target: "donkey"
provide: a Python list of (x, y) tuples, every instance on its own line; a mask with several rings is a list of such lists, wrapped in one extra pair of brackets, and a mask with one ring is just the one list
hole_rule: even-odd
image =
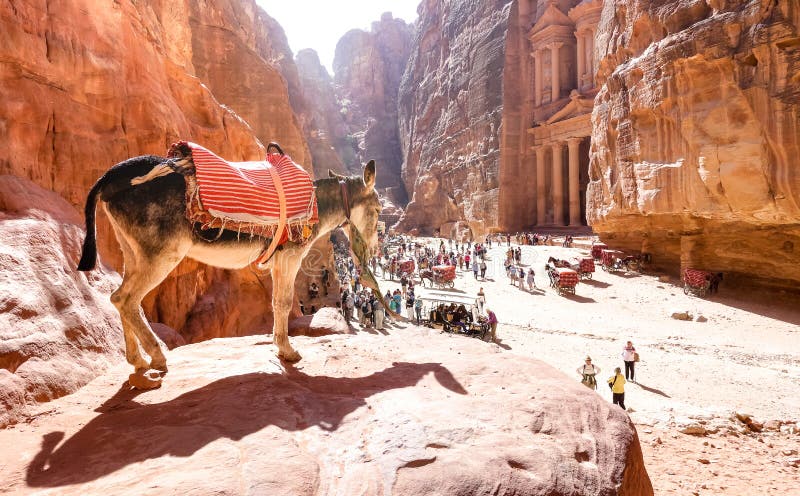
[[(203, 230), (186, 219), (186, 180), (180, 173), (153, 173), (167, 159), (157, 156), (140, 156), (118, 163), (106, 172), (91, 188), (85, 205), (86, 233), (78, 270), (89, 271), (95, 267), (97, 257), (95, 223), (95, 212), (98, 199), (102, 200), (124, 257), (124, 272), (121, 286), (111, 294), (111, 300), (119, 312), (124, 333), (126, 360), (136, 369), (130, 378), (131, 384), (140, 389), (159, 387), (167, 370), (167, 361), (159, 340), (145, 318), (140, 305), (144, 296), (162, 282), (185, 256), (212, 266), (228, 269), (240, 269), (246, 267), (258, 257), (271, 240), (234, 231)], [(319, 222), (313, 227), (310, 240), (302, 245), (287, 241), (264, 266), (271, 270), (273, 282), (272, 300), (274, 316), (273, 340), (278, 349), (278, 357), (290, 362), (300, 361), (301, 357), (288, 340), (288, 317), (294, 297), (294, 282), (302, 260), (314, 242), (334, 229), (349, 222), (351, 237), (356, 236), (354, 250), (360, 259), (377, 244), (377, 222), (381, 208), (375, 188), (376, 166), (373, 160), (364, 167), (363, 176), (344, 177), (330, 172), (328, 177), (314, 181), (318, 206)], [(141, 354), (139, 345), (150, 358), (149, 363)]]

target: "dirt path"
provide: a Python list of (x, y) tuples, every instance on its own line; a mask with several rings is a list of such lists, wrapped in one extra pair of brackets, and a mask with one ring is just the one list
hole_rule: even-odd
[[(703, 299), (685, 295), (677, 281), (664, 282), (655, 275), (595, 272), (593, 280), (578, 284), (576, 295), (559, 296), (550, 288), (544, 267), (548, 257), (567, 258), (588, 254), (587, 250), (537, 246), (522, 246), (522, 265), (535, 268), (538, 291), (527, 292), (511, 285), (503, 269), (506, 246), (490, 249), (486, 280), (475, 280), (471, 272), (459, 272), (453, 294), (474, 296), (481, 286), (487, 294), (487, 306), (498, 314), (500, 345), (509, 352), (541, 359), (578, 381), (576, 370), (588, 353), (602, 370), (599, 394), (610, 401), (610, 393), (602, 382), (623, 364), (620, 355), (626, 340), (632, 340), (642, 359), (636, 370), (637, 383), (627, 384), (625, 401), (640, 432), (647, 465), (658, 494), (800, 494), (800, 437), (794, 427), (800, 418), (800, 302), (796, 295), (769, 292), (749, 293), (722, 285), (719, 294)], [(670, 316), (675, 311), (689, 311), (697, 321), (679, 321)], [(757, 421), (751, 430), (734, 414)], [(703, 436), (684, 435), (680, 430), (707, 431)], [(433, 294), (429, 288), (418, 288), (418, 294)], [(752, 432), (765, 422), (763, 433)], [(394, 287), (388, 280), (381, 285)]]

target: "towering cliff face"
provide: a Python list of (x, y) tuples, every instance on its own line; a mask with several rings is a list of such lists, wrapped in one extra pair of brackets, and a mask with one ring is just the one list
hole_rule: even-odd
[(407, 203), (407, 194), (402, 182), (400, 173), (403, 160), (398, 129), (398, 88), (411, 51), (412, 28), (400, 19), (394, 19), (390, 13), (384, 13), (379, 22), (374, 22), (371, 31), (353, 30), (345, 34), (337, 43), (333, 68), (341, 112), (348, 130), (349, 139), (357, 151), (357, 164), (345, 163), (348, 168), (358, 167), (372, 158), (380, 165), (376, 185), (380, 189), (388, 189), (388, 195), (394, 200), (402, 204)]
[(772, 284), (796, 285), (800, 278), (800, 168), (796, 159), (800, 154), (800, 8), (796, 2), (763, 0), (731, 1), (658, 0), (646, 2), (630, 0), (605, 3), (597, 44), (603, 57), (599, 76), (602, 86), (595, 102), (589, 187), (587, 198), (589, 220), (596, 232), (616, 244), (653, 253), (655, 261), (723, 271), (735, 277), (762, 278)]
[[(278, 140), (296, 160), (310, 168), (312, 161), (303, 137), (303, 101), (297, 72), (281, 29), (251, 1), (184, 1), (179, 5), (157, 1), (77, 1), (58, 4), (58, 9), (46, 1), (4, 4), (0, 6), (0, 171), (26, 179), (55, 192), (81, 211), (90, 186), (113, 164), (131, 156), (162, 153), (177, 139), (195, 140), (230, 160), (253, 160), (265, 157), (261, 140)], [(144, 302), (147, 318), (169, 324), (191, 340), (268, 330), (271, 319), (269, 276), (262, 280), (249, 271), (224, 271), (185, 260)], [(101, 259), (121, 271), (121, 259), (109, 225), (101, 218), (99, 228)]]
[(412, 197), (405, 214), (399, 225), (401, 229), (420, 228), (424, 233), (439, 229), (449, 235), (457, 221), (464, 219), (475, 236), (497, 225), (498, 175), (500, 156), (499, 134), (503, 110), (503, 74), (511, 1), (476, 1), (427, 0), (421, 4), (413, 51), (400, 87), (400, 126), (404, 158), (403, 180)]
[(305, 49), (298, 52), (295, 59), (306, 101), (310, 110), (307, 138), (317, 177), (327, 177), (328, 169), (343, 173), (354, 174), (360, 171), (358, 150), (348, 138), (348, 133), (334, 89), (333, 81), (314, 50)]

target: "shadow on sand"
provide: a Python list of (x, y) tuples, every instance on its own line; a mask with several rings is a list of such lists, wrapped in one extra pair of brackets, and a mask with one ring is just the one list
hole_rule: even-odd
[(671, 398), (669, 395), (658, 389), (653, 388), (649, 387), (637, 382), (636, 384), (645, 391), (659, 395), (667, 398)]
[(584, 279), (580, 282), (591, 286), (601, 288), (606, 288), (612, 286), (612, 284), (601, 281), (600, 281), (593, 279)]
[[(290, 366), (282, 373), (252, 373), (224, 378), (162, 403), (142, 404), (134, 401), (139, 392), (123, 388), (96, 409), (100, 414), (61, 444), (65, 433), (58, 431), (44, 434), (40, 451), (28, 465), (26, 477), (27, 484), (32, 487), (53, 487), (88, 482), (119, 470), (131, 464), (165, 456), (188, 457), (215, 440), (222, 438), (238, 440), (272, 425), (288, 431), (299, 431), (315, 426), (328, 431), (335, 431), (345, 417), (366, 404), (365, 398), (389, 390), (415, 386), (425, 375), (432, 373), (443, 388), (458, 394), (468, 394), (464, 388), (445, 367), (438, 363), (393, 363), (391, 367), (364, 377), (344, 377), (310, 376)], [(159, 441), (150, 443), (142, 442), (143, 438)]]

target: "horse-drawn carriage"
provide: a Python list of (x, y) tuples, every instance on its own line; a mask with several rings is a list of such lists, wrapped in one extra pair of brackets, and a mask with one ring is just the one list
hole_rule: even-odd
[(420, 278), (424, 287), (425, 283), (425, 279), (429, 281), (431, 287), (435, 286), (439, 288), (453, 288), (456, 275), (456, 267), (453, 265), (437, 265), (428, 270), (420, 270)]
[(592, 257), (595, 261), (600, 261), (602, 257), (602, 251), (608, 248), (606, 244), (600, 242), (596, 242), (592, 244), (590, 253)]
[(413, 259), (408, 259), (406, 260), (398, 261), (396, 265), (396, 270), (395, 275), (398, 279), (405, 275), (405, 276), (412, 279), (415, 272), (415, 263)]
[(706, 295), (710, 287), (714, 274), (707, 271), (696, 269), (688, 268), (684, 270), (682, 279), (684, 284), (684, 293), (702, 297)]
[(475, 299), (451, 294), (433, 294), (421, 297), (424, 303), (424, 307), (426, 318), (422, 324), (432, 328), (441, 328), (443, 332), (459, 334), (485, 339), (490, 327), (486, 316), (482, 315), (477, 311)]
[(584, 257), (579, 260), (577, 273), (578, 272), (580, 279), (592, 279), (595, 268), (594, 257)]
[(625, 270), (622, 260), (624, 256), (623, 252), (616, 250), (604, 249), (601, 253), (601, 266), (604, 271), (611, 272), (615, 272)]
[(575, 294), (575, 289), (579, 279), (578, 272), (568, 267), (560, 267), (548, 262), (546, 268), (550, 282), (550, 286), (555, 289), (558, 293), (560, 295), (567, 293)]

